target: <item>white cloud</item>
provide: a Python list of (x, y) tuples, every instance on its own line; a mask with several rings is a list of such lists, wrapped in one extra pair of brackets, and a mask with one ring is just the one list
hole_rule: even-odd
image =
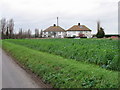
[(86, 25), (93, 30), (93, 33), (96, 33), (96, 22), (97, 20), (101, 20), (101, 24), (105, 29), (107, 33), (117, 33), (118, 27), (117, 23), (118, 15), (117, 9), (118, 4), (118, 0), (1, 0), (0, 3), (0, 11), (2, 11), (1, 16), (1, 17), (12, 18), (15, 20), (15, 25), (16, 29), (23, 27), (25, 29), (32, 28), (30, 29), (39, 28), (44, 29), (55, 23), (56, 23), (56, 17), (59, 16), (60, 18), (60, 24), (63, 28), (67, 29), (74, 24), (76, 24), (79, 22)]

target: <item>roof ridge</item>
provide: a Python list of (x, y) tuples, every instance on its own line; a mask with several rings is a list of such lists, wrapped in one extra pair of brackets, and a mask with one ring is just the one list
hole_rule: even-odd
[(44, 30), (46, 32), (53, 31), (55, 31), (58, 32), (56, 31), (61, 32), (65, 32), (65, 29), (61, 28), (63, 27), (57, 26), (51, 26)]
[[(82, 25), (78, 26), (80, 25), (74, 25), (67, 30), (68, 31), (91, 31), (86, 25)], [(83, 27), (79, 27), (81, 26), (82, 26)]]

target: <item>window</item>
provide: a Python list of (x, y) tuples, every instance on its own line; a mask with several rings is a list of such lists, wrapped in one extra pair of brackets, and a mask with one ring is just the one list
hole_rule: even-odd
[(83, 28), (81, 25), (80, 28)]
[(83, 33), (83, 31), (80, 31), (80, 33)]
[(74, 34), (76, 34), (76, 31), (73, 31)]

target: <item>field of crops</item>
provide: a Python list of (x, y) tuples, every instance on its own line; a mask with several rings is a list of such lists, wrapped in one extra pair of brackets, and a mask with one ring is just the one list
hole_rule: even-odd
[[(102, 68), (97, 65), (83, 62), (74, 60), (75, 59), (67, 59), (62, 57), (58, 55), (51, 54), (46, 52), (40, 51), (37, 50), (38, 47), (36, 43), (38, 42), (35, 41), (39, 41), (39, 46), (42, 41), (42, 40), (33, 40), (33, 43), (28, 40), (3, 40), (3, 44), (2, 42), (3, 47), (2, 48), (18, 61), (22, 65), (26, 68), (30, 70), (39, 77), (46, 83), (50, 84), (51, 85), (55, 88), (118, 88), (119, 86), (118, 80), (119, 81), (118, 75), (118, 71), (113, 71)], [(58, 42), (56, 41), (48, 40), (44, 40), (52, 43), (54, 42)], [(32, 44), (37, 46), (29, 48)], [(60, 41), (66, 43), (64, 40), (58, 40), (60, 43)], [(18, 45), (19, 42), (19, 44), (21, 43), (23, 44), (24, 42), (24, 45)], [(25, 43), (30, 42), (30, 46), (29, 45)], [(71, 40), (69, 41), (68, 39), (68, 42), (71, 42)], [(34, 48), (36, 47), (36, 51)], [(46, 42), (45, 47), (47, 44)], [(14, 43), (10, 43), (13, 42), (15, 42)], [(16, 44), (13, 44), (15, 43), (16, 41)]]
[(119, 52), (118, 46), (118, 42), (117, 40), (103, 39), (71, 39), (21, 39), (17, 40), (4, 40), (15, 44), (21, 45), (39, 51), (46, 52), (61, 56), (68, 59), (73, 59), (78, 61), (82, 61), (90, 63), (93, 63), (99, 65), (99, 66), (107, 69), (119, 71), (120, 69), (118, 62), (118, 50)]

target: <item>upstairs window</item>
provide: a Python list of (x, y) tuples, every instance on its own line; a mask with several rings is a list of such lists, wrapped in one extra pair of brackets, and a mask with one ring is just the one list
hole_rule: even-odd
[(81, 25), (80, 28), (83, 28)]

